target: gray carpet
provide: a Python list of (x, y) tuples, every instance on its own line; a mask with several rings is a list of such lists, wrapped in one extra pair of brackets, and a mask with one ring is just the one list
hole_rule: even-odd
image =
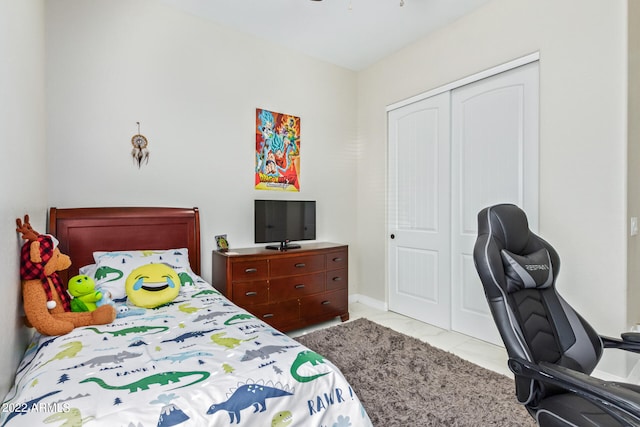
[(375, 427), (410, 426), (531, 426), (536, 425), (523, 407), (516, 402), (513, 379), (478, 366), (449, 353), (365, 319), (356, 320), (297, 337), (296, 340), (322, 355), (339, 367), (364, 405)]

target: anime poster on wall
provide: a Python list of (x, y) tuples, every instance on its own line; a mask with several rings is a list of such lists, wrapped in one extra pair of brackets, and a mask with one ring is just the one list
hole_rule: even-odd
[(270, 111), (263, 109), (256, 109), (256, 116), (255, 189), (300, 192), (300, 117)]

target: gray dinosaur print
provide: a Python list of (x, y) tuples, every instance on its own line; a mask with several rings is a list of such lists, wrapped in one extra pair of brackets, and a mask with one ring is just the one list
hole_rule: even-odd
[(286, 352), (288, 348), (294, 348), (299, 346), (283, 346), (269, 345), (260, 348), (256, 350), (246, 350), (245, 354), (240, 361), (249, 361), (256, 358), (264, 359), (268, 359), (270, 356), (270, 354)]
[(230, 313), (228, 312), (223, 312), (218, 311), (214, 312), (211, 312), (206, 314), (202, 314), (195, 318), (193, 322), (196, 322), (204, 320), (212, 320), (213, 318), (228, 314)]
[(91, 359), (73, 367), (65, 368), (65, 370), (74, 369), (83, 366), (95, 367), (96, 366), (101, 366), (108, 363), (118, 364), (123, 362), (124, 360), (141, 356), (143, 353), (131, 353), (126, 351), (122, 351), (122, 352), (115, 354), (100, 356)]

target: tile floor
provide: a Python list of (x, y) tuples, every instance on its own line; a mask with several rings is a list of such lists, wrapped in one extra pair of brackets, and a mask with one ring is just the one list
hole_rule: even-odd
[[(483, 367), (510, 377), (513, 377), (507, 366), (507, 354), (504, 348), (474, 338), (460, 333), (448, 331), (393, 312), (377, 310), (361, 303), (353, 303), (349, 305), (350, 321), (359, 318), (366, 318), (377, 323), (426, 342), (433, 346), (452, 353), (460, 357)], [(340, 323), (339, 319), (288, 333), (293, 337), (299, 336), (315, 330), (332, 326)]]

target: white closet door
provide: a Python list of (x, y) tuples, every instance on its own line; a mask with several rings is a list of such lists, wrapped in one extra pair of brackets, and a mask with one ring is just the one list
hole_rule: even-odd
[(513, 203), (523, 208), (527, 213), (532, 229), (537, 230), (538, 214), (538, 63), (534, 62), (453, 90), (451, 100), (452, 129), (451, 136), (452, 173), (451, 177), (452, 209), (451, 229), (452, 263), (451, 324), (453, 330), (500, 345), (501, 341), (488, 307), (472, 258), (473, 247), (477, 236), (477, 213), (484, 207), (499, 203)]
[(388, 214), (389, 224), (389, 306), (391, 310), (446, 329), (450, 329), (450, 197), (450, 176), (449, 93), (444, 93), (388, 112), (389, 162)]

